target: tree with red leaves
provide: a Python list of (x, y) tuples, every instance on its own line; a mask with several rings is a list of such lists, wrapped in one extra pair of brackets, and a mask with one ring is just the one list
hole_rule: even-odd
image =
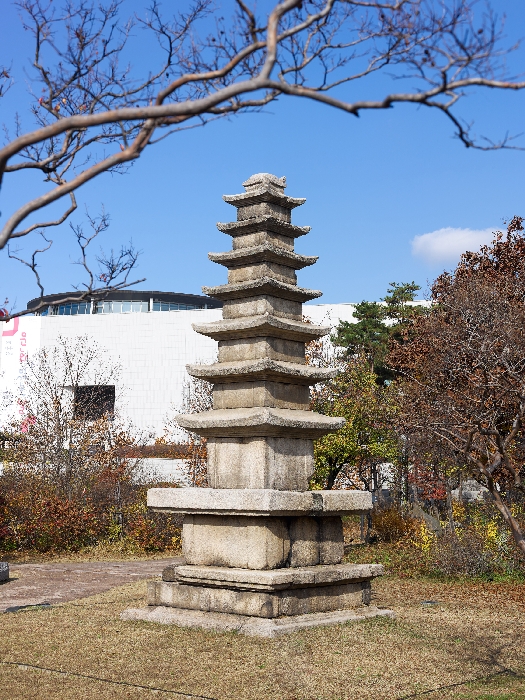
[(511, 506), (511, 498), (517, 494), (522, 500), (525, 490), (524, 478), (525, 438), (525, 238), (522, 218), (516, 216), (508, 226), (507, 233), (497, 232), (491, 245), (483, 246), (478, 253), (466, 252), (453, 273), (443, 273), (434, 283), (431, 291), (432, 311), (415, 319), (405, 343), (393, 344), (388, 361), (399, 375), (400, 395), (404, 429), (448, 456), (447, 461), (452, 462), (488, 489), (495, 505), (511, 532), (518, 547), (525, 556), (525, 539), (523, 528)]

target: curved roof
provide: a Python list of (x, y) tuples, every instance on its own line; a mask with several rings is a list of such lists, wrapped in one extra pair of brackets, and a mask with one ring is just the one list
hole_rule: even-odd
[[(109, 292), (101, 296), (95, 295), (96, 300), (113, 301), (147, 301), (151, 300), (192, 305), (206, 305), (207, 308), (221, 308), (222, 304), (220, 301), (213, 299), (208, 296), (189, 294), (177, 292), (169, 292), (125, 289)], [(73, 291), (53, 294), (35, 298), (28, 302), (27, 309), (31, 310), (40, 305), (42, 301), (46, 302), (50, 305), (58, 304), (65, 299), (79, 298), (85, 293)], [(89, 300), (89, 297), (85, 297), (84, 300)]]

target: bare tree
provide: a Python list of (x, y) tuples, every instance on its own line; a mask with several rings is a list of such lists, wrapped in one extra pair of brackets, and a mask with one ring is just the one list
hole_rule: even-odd
[[(164, 436), (156, 443), (176, 445), (180, 451), (180, 439), (185, 449), (186, 456), (184, 460), (187, 476), (192, 486), (208, 486), (207, 475), (207, 439), (180, 427), (177, 422), (177, 415), (174, 413), (169, 415), (164, 428)], [(199, 413), (213, 409), (213, 388), (211, 383), (198, 378), (190, 377), (183, 385), (183, 400), (179, 412), (184, 414)]]
[(20, 470), (33, 475), (57, 490), (57, 494), (68, 499), (81, 497), (83, 493), (92, 493), (101, 479), (118, 487), (119, 482), (131, 480), (139, 465), (140, 459), (122, 457), (122, 448), (136, 444), (115, 410), (115, 386), (121, 370), (91, 338), (84, 336), (73, 339), (59, 337), (56, 346), (42, 349), (27, 361), (25, 372), (26, 391), (16, 407), (17, 418), (6, 428), (4, 437), (10, 443), (9, 462)]
[[(64, 295), (55, 303), (80, 302), (86, 300), (97, 300), (105, 298), (109, 292), (121, 290), (142, 282), (145, 278), (128, 282), (129, 275), (136, 266), (141, 251), (136, 250), (131, 241), (116, 252), (112, 249), (106, 254), (101, 247), (99, 255), (95, 255), (95, 260), (98, 265), (98, 271), (94, 270), (88, 249), (95, 239), (109, 228), (110, 222), (109, 215), (104, 211), (98, 216), (92, 217), (87, 210), (86, 214), (91, 231), (86, 235), (83, 226), (70, 224), (80, 251), (80, 258), (74, 263), (81, 267), (85, 274), (85, 282), (75, 286), (70, 295)], [(31, 270), (39, 290), (39, 302), (33, 303), (30, 308), (13, 313), (4, 313), (3, 320), (9, 320), (15, 316), (36, 313), (54, 305), (44, 298), (45, 291), (39, 268), (38, 256), (51, 248), (53, 240), (47, 238), (42, 230), (38, 234), (43, 240), (42, 247), (34, 249), (28, 261), (21, 257), (19, 249), (13, 249), (8, 245), (7, 249), (9, 258), (16, 260)]]
[(521, 218), (515, 217), (509, 225), (507, 235), (497, 232), (492, 245), (483, 247), (479, 253), (465, 253), (453, 274), (443, 273), (432, 286), (433, 309), (428, 315), (416, 318), (405, 343), (394, 345), (390, 355), (390, 363), (402, 376), (399, 397), (407, 430), (422, 438), (429, 453), (433, 442), (440, 454), (440, 461), (450, 469), (455, 465), (485, 486), (491, 494), (494, 504), (511, 532), (518, 547), (525, 556), (525, 537), (516, 514), (511, 507), (513, 494), (525, 494), (524, 470), (525, 450), (525, 240)]
[[(0, 233), (0, 250), (11, 240), (65, 222), (77, 206), (75, 194), (79, 187), (106, 172), (122, 171), (142, 155), (146, 147), (172, 134), (223, 117), (259, 109), (283, 96), (305, 97), (356, 116), (368, 110), (383, 110), (402, 103), (426, 106), (444, 114), (465, 146), (486, 149), (512, 147), (509, 137), (497, 142), (477, 137), (455, 111), (456, 104), (471, 88), (484, 87), (500, 90), (522, 90), (525, 83), (507, 67), (506, 55), (517, 47), (504, 41), (502, 29), (491, 10), (475, 12), (473, 0), (286, 0), (270, 6), (268, 13), (255, 11), (246, 0), (234, 0), (231, 16), (208, 0), (188, 0), (187, 9), (168, 21), (162, 16), (159, 4), (153, 0), (145, 18), (121, 19), (121, 0), (111, 0), (99, 7), (86, 0), (67, 0), (61, 10), (50, 0), (18, 0), (25, 27), (34, 37), (33, 73), (30, 82), (31, 126), (27, 129), (18, 116), (0, 153), (0, 178), (25, 170), (40, 171), (49, 187), (44, 193), (31, 195), (26, 203), (9, 214)], [(373, 99), (354, 99), (356, 83), (383, 71), (411, 86)], [(159, 47), (141, 70), (125, 63), (125, 57), (132, 54), (135, 27), (145, 30)], [(46, 216), (46, 208), (65, 197), (69, 200), (59, 218)], [(13, 81), (9, 67), (0, 71), (0, 98)], [(42, 210), (42, 219), (28, 225), (27, 218)]]

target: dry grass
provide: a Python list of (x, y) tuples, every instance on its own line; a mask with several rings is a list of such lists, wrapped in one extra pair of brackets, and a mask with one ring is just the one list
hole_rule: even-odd
[(0, 560), (15, 564), (30, 563), (54, 563), (100, 561), (134, 561), (167, 558), (181, 555), (181, 549), (147, 552), (128, 540), (109, 542), (103, 541), (90, 547), (83, 548), (77, 552), (73, 552), (43, 553), (32, 551), (8, 552), (0, 553)]
[[(358, 698), (454, 698), (496, 700), (525, 697), (525, 651), (523, 647), (525, 612), (525, 586), (497, 583), (449, 584), (394, 578), (378, 582), (376, 603), (396, 609), (397, 620), (380, 619), (296, 633), (276, 640), (258, 640), (231, 633), (219, 634), (139, 622), (120, 621), (119, 611), (144, 603), (145, 582), (130, 584), (93, 597), (55, 607), (3, 615), (0, 644), (0, 684), (4, 697), (26, 700), (48, 696), (62, 700), (152, 697), (154, 687), (160, 697), (203, 697), (224, 700), (338, 700)], [(25, 664), (69, 672), (65, 674), (20, 667), (15, 664)], [(439, 600), (439, 605), (423, 606), (422, 600)], [(101, 678), (125, 684), (107, 683)]]

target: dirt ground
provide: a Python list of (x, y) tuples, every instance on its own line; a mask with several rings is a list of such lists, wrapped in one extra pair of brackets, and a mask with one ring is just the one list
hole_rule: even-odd
[(10, 564), (10, 581), (0, 585), (0, 613), (12, 607), (45, 604), (56, 604), (90, 596), (106, 591), (116, 586), (138, 580), (150, 578), (161, 575), (163, 568), (172, 563), (182, 563), (184, 559), (180, 558), (138, 561), (98, 562), (78, 562)]
[(118, 619), (122, 609), (144, 605), (146, 581), (138, 581), (89, 597), (48, 608), (24, 610), (1, 617), (0, 652), (0, 685), (2, 697), (29, 700), (48, 696), (62, 700), (166, 697), (220, 700), (282, 700), (425, 699), (505, 700), (525, 698), (525, 586), (507, 583), (448, 583), (387, 577), (377, 582), (375, 604), (395, 609), (396, 620), (381, 618), (333, 627), (307, 630), (273, 640), (249, 638), (233, 633), (213, 633)]

